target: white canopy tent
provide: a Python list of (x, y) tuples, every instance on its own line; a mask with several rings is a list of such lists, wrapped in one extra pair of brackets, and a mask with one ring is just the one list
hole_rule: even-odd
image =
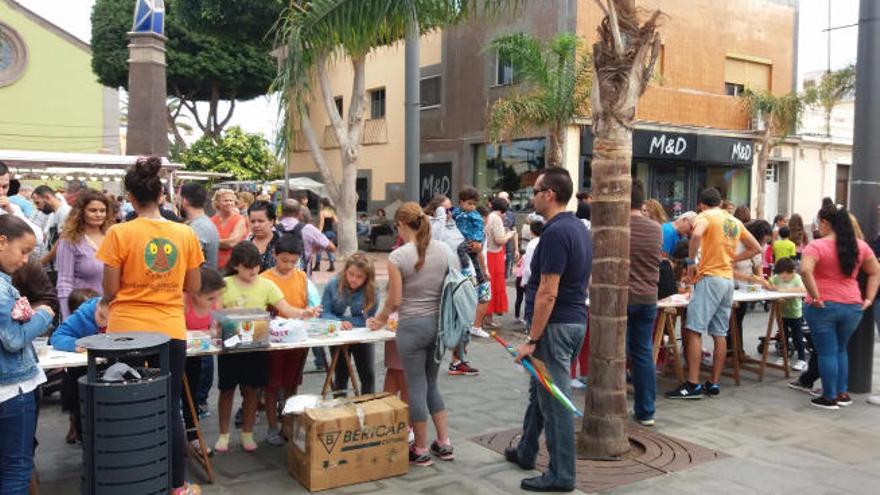
[[(309, 191), (320, 197), (326, 197), (327, 195), (326, 186), (322, 183), (307, 177), (298, 177), (288, 179), (288, 189), (292, 191)], [(284, 179), (270, 182), (270, 184), (279, 187), (284, 187)]]

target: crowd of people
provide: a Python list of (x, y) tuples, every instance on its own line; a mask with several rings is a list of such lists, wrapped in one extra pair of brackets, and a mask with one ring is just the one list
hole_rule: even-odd
[[(17, 182), (0, 162), (0, 489), (19, 494), (31, 480), (37, 412), (35, 392), (46, 380), (31, 342), (50, 331), (53, 348), (80, 353), (76, 340), (87, 335), (145, 330), (163, 333), (170, 338), (171, 399), (180, 404), (183, 378), (191, 385), (197, 414), (206, 418), (216, 365), (219, 433), (212, 450), (220, 455), (238, 446), (248, 453), (260, 448), (254, 431), (258, 409), (266, 412), (266, 444), (283, 446), (277, 404), (298, 392), (309, 353), (305, 350), (224, 354), (217, 357), (186, 357), (187, 330), (210, 330), (213, 310), (224, 308), (266, 309), (283, 318), (340, 320), (342, 330), (396, 328), (396, 339), (385, 343), (385, 391), (398, 395), (409, 404), (411, 430), (410, 463), (420, 466), (454, 459), (446, 408), (438, 383), (440, 364), (435, 358), (443, 287), (450, 269), (457, 269), (470, 280), (478, 300), (471, 328), (452, 351), (447, 374), (472, 377), (480, 373), (468, 360), (469, 337), (486, 338), (501, 325), (497, 318), (509, 314), (508, 279), (516, 292), (513, 315), (528, 339), (516, 348), (518, 358), (539, 357), (564, 395), (585, 387), (588, 370), (588, 292), (592, 270), (591, 195), (576, 192), (568, 172), (560, 168), (544, 168), (532, 187), (534, 209), (519, 230), (506, 193), (486, 198), (473, 187), (463, 187), (455, 199), (437, 195), (425, 206), (403, 202), (392, 215), (358, 219), (357, 233), (375, 247), (379, 235), (395, 235), (398, 241), (388, 259), (388, 286), (382, 294), (371, 257), (359, 252), (341, 260), (341, 270), (320, 289), (311, 279), (326, 251), (329, 271), (335, 272), (335, 233), (339, 220), (331, 203), (323, 199), (314, 223), (304, 194), (276, 206), (268, 196), (218, 189), (212, 197), (213, 216), (208, 217), (208, 191), (199, 184), (183, 184), (173, 201), (161, 178), (158, 158), (142, 158), (124, 175), (125, 199), (72, 182), (61, 192), (43, 184), (34, 188)], [(788, 386), (814, 394), (812, 406), (834, 410), (853, 403), (847, 391), (847, 343), (880, 286), (880, 265), (854, 219), (844, 207), (825, 200), (809, 232), (799, 214), (767, 221), (751, 218), (748, 208), (727, 203), (715, 188), (700, 192), (697, 209), (670, 220), (659, 201), (646, 199), (643, 185), (637, 179), (632, 185), (626, 349), (634, 392), (633, 420), (647, 427), (655, 424), (656, 375), (653, 346), (658, 300), (676, 294), (688, 294), (684, 340), (688, 379), (664, 396), (670, 399), (697, 399), (721, 394), (719, 380), (730, 348), (729, 325), (735, 288), (753, 287), (804, 294), (782, 304), (783, 335), (797, 354), (791, 368), (804, 373)], [(542, 433), (552, 460), (546, 473), (522, 481), (523, 490), (566, 491), (575, 488), (575, 454), (573, 414), (532, 379), (519, 444), (504, 451), (507, 460), (526, 469), (534, 468)], [(189, 406), (172, 408), (172, 478), (175, 494), (199, 493), (198, 487), (186, 481), (184, 465), (186, 442), (195, 442)], [(349, 347), (363, 393), (377, 391), (374, 344), (360, 344)], [(70, 414), (69, 444), (81, 439), (77, 381), (83, 370), (69, 369), (63, 379), (62, 404)], [(712, 336), (711, 374), (700, 382), (704, 335)], [(333, 371), (333, 390), (345, 394), (350, 369), (341, 364)], [(316, 368), (328, 366), (323, 348), (313, 348)], [(735, 309), (740, 332), (748, 304)], [(236, 390), (242, 395), (242, 410), (232, 414)], [(236, 443), (232, 441), (233, 421), (240, 428)], [(432, 442), (428, 432), (429, 419), (436, 433)]]

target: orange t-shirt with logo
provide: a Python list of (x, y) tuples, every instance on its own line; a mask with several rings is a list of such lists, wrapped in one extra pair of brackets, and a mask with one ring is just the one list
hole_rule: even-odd
[(282, 276), (276, 272), (274, 268), (261, 273), (261, 276), (275, 283), (281, 290), (286, 302), (293, 307), (299, 309), (304, 309), (307, 307), (308, 293), (308, 283), (306, 273), (300, 270), (294, 270), (286, 276)]
[(698, 268), (698, 277), (713, 276), (733, 279), (733, 271), (732, 262), (735, 255), (737, 245), (745, 230), (742, 223), (726, 211), (719, 208), (713, 208), (698, 214), (697, 221), (703, 220), (707, 222), (707, 226), (702, 236), (700, 250), (700, 258)]
[(120, 288), (110, 306), (107, 332), (153, 331), (163, 333), (174, 339), (186, 339), (186, 329), (184, 311), (183, 288), (186, 272), (199, 268), (204, 261), (201, 246), (195, 233), (189, 226), (164, 220), (139, 218), (110, 228), (95, 257), (106, 265), (121, 269)]

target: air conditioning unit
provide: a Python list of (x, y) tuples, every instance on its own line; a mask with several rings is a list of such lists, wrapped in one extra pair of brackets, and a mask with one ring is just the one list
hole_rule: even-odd
[(759, 112), (751, 119), (751, 130), (758, 131), (764, 131), (766, 127), (766, 123), (764, 119), (763, 112)]

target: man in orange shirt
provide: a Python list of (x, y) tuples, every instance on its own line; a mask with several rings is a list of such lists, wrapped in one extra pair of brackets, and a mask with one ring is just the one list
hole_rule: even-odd
[[(733, 272), (733, 263), (748, 259), (760, 253), (760, 245), (738, 220), (720, 207), (721, 196), (717, 189), (709, 188), (701, 192), (699, 202), (700, 213), (696, 218), (689, 245), (688, 276), (695, 284), (693, 294), (687, 309), (687, 318), (685, 335), (688, 370), (687, 381), (677, 388), (666, 393), (666, 397), (672, 399), (700, 399), (705, 395), (715, 396), (721, 392), (718, 383), (726, 358), (726, 340), (734, 291)], [(704, 384), (699, 383), (702, 346), (702, 338), (704, 334), (712, 335), (714, 343), (714, 357), (711, 378)], [(736, 256), (737, 245), (741, 241), (746, 248)]]

